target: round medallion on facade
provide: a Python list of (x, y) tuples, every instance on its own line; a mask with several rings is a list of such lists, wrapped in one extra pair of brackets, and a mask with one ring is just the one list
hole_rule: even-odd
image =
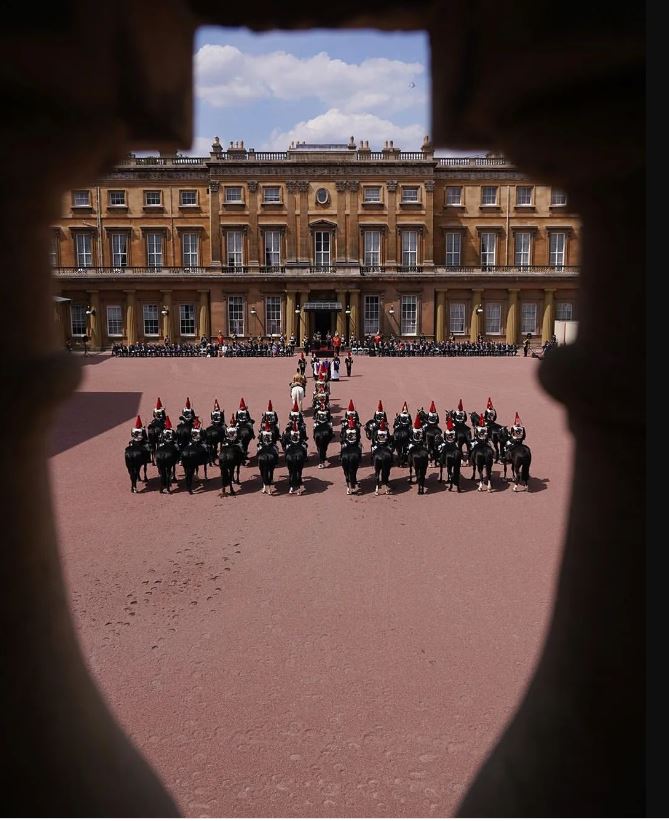
[(320, 205), (324, 205), (328, 204), (330, 198), (328, 190), (324, 188), (318, 188), (316, 192), (316, 202)]

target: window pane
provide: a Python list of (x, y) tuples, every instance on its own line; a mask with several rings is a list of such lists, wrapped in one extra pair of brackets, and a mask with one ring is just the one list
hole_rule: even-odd
[(144, 195), (145, 199), (145, 205), (152, 206), (161, 205), (161, 191), (145, 191)]
[(459, 186), (449, 186), (446, 190), (446, 205), (460, 205), (462, 201), (462, 188)]
[(380, 301), (378, 296), (374, 295), (365, 295), (363, 304), (364, 318), (364, 335), (370, 335), (380, 333), (379, 321), (380, 311)]
[(418, 298), (415, 296), (403, 296), (401, 299), (401, 335), (416, 335), (418, 326), (417, 319), (417, 308)]
[(280, 251), (281, 231), (265, 231), (264, 234), (265, 260), (265, 265), (269, 267), (281, 265), (281, 255)]
[(52, 234), (50, 238), (50, 249), (49, 254), (50, 264), (54, 267), (59, 266), (59, 240), (57, 234)]
[(530, 252), (531, 236), (529, 232), (515, 232), (515, 266), (530, 266)]
[(481, 205), (496, 205), (497, 201), (497, 187), (493, 186), (483, 186), (481, 192)]
[(193, 205), (197, 205), (197, 192), (193, 190), (187, 190), (183, 191), (180, 191), (180, 205), (184, 206)]
[(363, 189), (363, 201), (368, 202), (381, 202), (381, 186), (368, 186)]
[(226, 203), (243, 202), (242, 193), (242, 188), (235, 186), (233, 187), (225, 187), (225, 196), (224, 198)]
[(229, 333), (231, 335), (244, 336), (244, 311), (243, 296), (240, 295), (228, 296), (228, 311)]
[(112, 255), (112, 267), (118, 268), (127, 267), (128, 265), (128, 235), (125, 233), (115, 233), (111, 235)]
[(159, 318), (158, 305), (143, 304), (143, 313), (144, 335), (147, 336), (159, 336)]
[(90, 206), (90, 192), (86, 190), (82, 190), (78, 191), (73, 191), (73, 206)]
[(179, 306), (180, 318), (180, 334), (183, 336), (195, 336), (195, 306), (192, 304), (182, 304)]
[(109, 206), (123, 206), (126, 204), (125, 195), (125, 191), (119, 190), (113, 190), (109, 192)]
[(449, 329), (452, 334), (465, 334), (465, 303), (457, 303), (451, 302), (449, 308)]
[(550, 204), (553, 206), (561, 206), (566, 205), (567, 201), (566, 193), (556, 188), (551, 188), (551, 200)]
[(92, 266), (92, 236), (88, 233), (79, 233), (75, 235), (75, 254), (77, 267), (83, 268)]
[(107, 332), (108, 336), (123, 336), (123, 330), (122, 309), (120, 305), (107, 305)]
[(402, 193), (401, 202), (419, 202), (419, 191), (418, 187), (406, 187), (402, 186)]
[(564, 266), (566, 238), (566, 234), (561, 232), (550, 232), (549, 257), (549, 265), (554, 266)]
[(146, 234), (147, 250), (147, 263), (148, 267), (154, 267), (161, 268), (163, 265), (163, 236), (162, 232), (151, 232)]
[(187, 232), (182, 234), (183, 266), (186, 268), (197, 267), (199, 264), (199, 234), (195, 232)]
[(71, 323), (71, 330), (72, 336), (83, 336), (86, 334), (87, 328), (86, 305), (73, 303), (70, 305)]
[(496, 234), (493, 232), (486, 232), (480, 234), (481, 266), (495, 266), (496, 241)]
[(324, 232), (318, 231), (314, 233), (315, 251), (315, 262), (316, 266), (326, 266), (330, 265), (330, 244), (331, 236), (330, 232)]
[(461, 248), (462, 236), (460, 232), (448, 232), (446, 235), (446, 266), (461, 266)]
[(536, 329), (537, 307), (536, 303), (522, 303), (521, 308), (521, 334), (528, 334), (526, 333), (536, 334)]
[(268, 186), (263, 188), (263, 202), (267, 203), (272, 202), (280, 202), (280, 187), (276, 186)]
[(266, 333), (272, 335), (281, 335), (281, 296), (271, 296), (265, 298), (266, 324)]
[(226, 234), (226, 240), (227, 266), (233, 268), (241, 268), (244, 264), (243, 239), (243, 232), (239, 231), (228, 231)]
[(485, 302), (485, 330), (486, 334), (497, 335), (501, 333), (501, 303), (497, 303)]
[(531, 186), (518, 186), (516, 189), (516, 205), (522, 206), (525, 205), (531, 205), (532, 201), (532, 190), (533, 190)]
[(414, 231), (402, 231), (402, 267), (417, 267), (417, 244), (418, 232)]
[(572, 320), (573, 316), (573, 304), (568, 302), (557, 302), (555, 308), (555, 319), (562, 321), (568, 321)]
[(381, 231), (364, 231), (364, 266), (380, 266)]

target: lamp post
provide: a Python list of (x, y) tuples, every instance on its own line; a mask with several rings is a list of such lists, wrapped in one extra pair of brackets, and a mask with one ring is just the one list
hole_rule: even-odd
[(96, 315), (95, 309), (88, 305), (85, 314), (87, 318), (85, 331), (84, 338), (84, 356), (88, 356), (87, 342), (89, 337), (89, 318)]

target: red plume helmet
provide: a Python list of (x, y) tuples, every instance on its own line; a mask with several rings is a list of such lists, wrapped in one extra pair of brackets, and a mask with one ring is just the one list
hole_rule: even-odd
[(429, 413), (436, 413), (436, 408), (434, 400), (432, 400), (431, 405), (429, 409)]
[(187, 409), (191, 409), (191, 406), (190, 399), (188, 396), (186, 400), (185, 407)]
[(231, 417), (230, 424), (231, 426), (235, 426), (236, 424), (236, 417), (234, 413), (233, 413)]
[(292, 410), (294, 412), (299, 412), (299, 407), (297, 401), (295, 399)]
[(352, 398), (351, 400), (350, 398), (348, 406), (348, 411), (355, 411), (355, 409)]
[(199, 430), (201, 426), (200, 419), (196, 416), (193, 423), (193, 429)]
[(243, 396), (240, 400), (239, 410), (247, 410), (247, 407), (243, 398)]
[(493, 404), (491, 399), (489, 396), (487, 404), (487, 409), (493, 409)]
[(170, 419), (169, 416), (165, 419), (164, 428), (167, 430), (172, 430), (172, 424)]
[(383, 419), (382, 419), (379, 426), (379, 430), (386, 431), (387, 429), (385, 418)]
[(273, 412), (273, 409), (271, 399), (270, 399), (268, 403), (268, 407), (267, 408), (268, 412)]
[(514, 425), (522, 425), (518, 412), (516, 410)]
[(163, 407), (160, 397), (158, 397), (156, 402), (155, 409), (158, 410), (162, 409)]
[(463, 406), (462, 399), (459, 400), (458, 409), (459, 411), (463, 411), (464, 410)]
[(450, 431), (454, 429), (454, 425), (449, 414), (446, 421), (447, 429)]
[(379, 400), (377, 408), (377, 412), (384, 412), (383, 406), (381, 400)]
[(402, 407), (402, 412), (409, 412), (407, 403), (405, 400), (404, 403)]
[(422, 425), (420, 417), (417, 413), (414, 420), (413, 427), (415, 429), (422, 429)]
[(143, 427), (140, 415), (138, 414), (136, 418), (135, 426), (134, 427), (138, 429), (140, 429)]
[(219, 399), (215, 399), (214, 406), (214, 410), (216, 411), (220, 411), (220, 406), (218, 400)]

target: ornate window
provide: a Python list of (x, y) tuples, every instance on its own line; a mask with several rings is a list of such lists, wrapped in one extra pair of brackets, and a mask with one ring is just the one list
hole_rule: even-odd
[(263, 186), (263, 204), (274, 204), (281, 203), (281, 190), (280, 186)]
[(73, 196), (72, 203), (74, 208), (91, 208), (91, 196), (89, 190), (77, 190), (73, 192)]
[(459, 302), (451, 302), (449, 306), (449, 329), (452, 334), (457, 335), (463, 335), (465, 332), (465, 303)]
[(448, 186), (446, 189), (446, 206), (462, 206), (462, 186)]
[(162, 191), (158, 190), (148, 190), (144, 192), (144, 207), (157, 207), (162, 206)]
[(381, 203), (381, 186), (363, 186), (363, 203)]
[(462, 236), (461, 232), (458, 231), (454, 232), (446, 232), (446, 258), (445, 263), (447, 267), (459, 267), (461, 264), (461, 258)]
[(110, 190), (108, 193), (108, 203), (110, 208), (117, 207), (127, 207), (126, 194), (125, 190)]
[(566, 233), (562, 232), (550, 232), (549, 237), (549, 265), (561, 270), (565, 263), (566, 241)]
[(124, 231), (110, 233), (111, 245), (111, 262), (113, 268), (124, 268), (129, 266), (129, 239), (128, 232)]
[(418, 232), (414, 230), (405, 230), (401, 231), (402, 250), (401, 264), (403, 268), (411, 270), (417, 268), (418, 264)]
[(241, 186), (226, 186), (224, 189), (224, 202), (228, 204), (239, 204), (243, 203), (243, 190)]
[(554, 207), (567, 206), (567, 196), (565, 192), (561, 190), (556, 188), (551, 188), (551, 196), (550, 205)]
[(226, 264), (228, 268), (242, 268), (244, 265), (244, 236), (242, 231), (234, 230), (226, 231)]
[(364, 240), (364, 266), (372, 268), (380, 268), (381, 264), (381, 232), (377, 230), (366, 230), (363, 232)]
[(265, 312), (266, 334), (271, 335), (281, 335), (281, 296), (269, 296), (265, 298)]
[(244, 336), (244, 299), (242, 295), (233, 295), (228, 297), (228, 321), (229, 335)]
[(569, 321), (573, 319), (573, 304), (569, 302), (556, 302), (555, 307), (555, 319), (561, 321)]
[(87, 324), (86, 307), (84, 304), (76, 303), (71, 303), (70, 307), (71, 325), (71, 333), (73, 337), (79, 337), (87, 335)]
[(501, 303), (497, 302), (485, 302), (485, 333), (491, 335), (498, 335), (502, 333), (501, 318)]
[(480, 247), (481, 267), (486, 270), (495, 266), (496, 264), (496, 242), (497, 238), (495, 232), (482, 232), (480, 235)]
[(363, 311), (364, 335), (373, 335), (380, 332), (380, 325), (379, 321), (380, 313), (380, 300), (378, 295), (365, 295), (363, 298)]
[(143, 304), (143, 315), (144, 337), (158, 337), (160, 329), (159, 324), (159, 316), (158, 305), (152, 304)]
[(281, 266), (281, 231), (277, 230), (266, 230), (264, 233), (264, 252), (265, 266), (269, 268), (277, 268)]
[(516, 186), (516, 207), (533, 206), (532, 198), (533, 196), (533, 186)]
[(75, 257), (77, 268), (86, 268), (92, 266), (92, 253), (93, 241), (92, 234), (88, 232), (79, 232), (75, 234)]
[(180, 333), (181, 336), (195, 336), (195, 308), (194, 304), (181, 304), (179, 307)]
[(416, 336), (418, 332), (418, 296), (401, 296), (401, 335), (406, 336)]
[(199, 266), (199, 232), (185, 232), (181, 234), (182, 248), (182, 262), (184, 268), (191, 268)]
[(481, 189), (481, 206), (497, 206), (497, 196), (498, 188), (495, 186), (483, 186)]
[(315, 268), (324, 268), (331, 265), (331, 240), (332, 234), (328, 231), (314, 231)]
[(514, 263), (516, 267), (528, 268), (531, 264), (531, 232), (515, 232), (514, 241)]
[(123, 320), (122, 309), (120, 305), (108, 305), (106, 310), (107, 322), (107, 335), (111, 337), (119, 337), (123, 335)]
[(148, 267), (159, 268), (163, 268), (163, 233), (158, 231), (146, 232), (147, 264)]
[(536, 303), (522, 303), (521, 308), (521, 326), (520, 331), (522, 335), (526, 335), (528, 333), (535, 335), (537, 331), (537, 307)]
[(179, 193), (179, 204), (181, 207), (196, 206), (198, 203), (197, 194), (197, 190), (181, 190)]

